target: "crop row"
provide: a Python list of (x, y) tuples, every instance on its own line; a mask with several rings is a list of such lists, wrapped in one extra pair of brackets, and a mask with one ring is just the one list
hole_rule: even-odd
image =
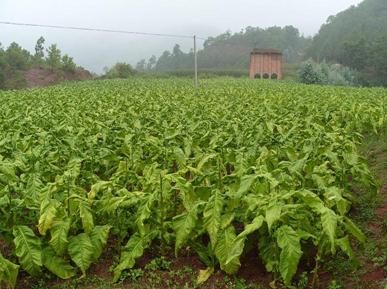
[(351, 189), (358, 186), (376, 193), (377, 188), (365, 162), (356, 149), (364, 133), (378, 133), (384, 125), (387, 112), (387, 91), (382, 89), (360, 89), (308, 86), (295, 84), (223, 79), (206, 81), (196, 91), (187, 80), (143, 80), (87, 82), (26, 91), (0, 92), (0, 282), (10, 287), (15, 286), (19, 268), (36, 277), (45, 269), (64, 279), (74, 277), (79, 269), (84, 275), (92, 263), (97, 262), (110, 236), (119, 249), (114, 270), (114, 280), (119, 281), (122, 271), (131, 269), (148, 248), (158, 248), (160, 255), (171, 247), (177, 255), (188, 247), (198, 255), (210, 272), (217, 267), (231, 275), (239, 271), (241, 257), (246, 254), (258, 254), (267, 269), (289, 286), (303, 257), (316, 253), (315, 271), (324, 257), (342, 250), (354, 261), (350, 237), (364, 243), (365, 237), (347, 215), (356, 196)]

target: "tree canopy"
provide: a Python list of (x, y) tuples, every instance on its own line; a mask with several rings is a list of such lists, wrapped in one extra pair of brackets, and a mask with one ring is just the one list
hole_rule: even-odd
[(307, 55), (318, 61), (325, 60), (329, 62), (335, 62), (343, 64), (360, 71), (367, 82), (374, 85), (387, 85), (387, 79), (385, 70), (387, 58), (386, 48), (387, 46), (387, 1), (383, 0), (365, 0), (357, 6), (353, 6), (335, 16), (330, 16), (325, 24), (321, 28), (318, 34), (314, 37), (311, 45), (307, 50)]

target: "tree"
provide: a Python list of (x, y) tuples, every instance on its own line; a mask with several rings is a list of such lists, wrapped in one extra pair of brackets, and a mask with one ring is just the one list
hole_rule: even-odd
[(369, 48), (365, 39), (363, 38), (358, 40), (349, 42), (344, 42), (343, 45), (343, 53), (340, 57), (341, 59), (341, 63), (350, 67), (360, 70), (365, 68), (368, 64), (368, 58)]
[(5, 52), (5, 58), (7, 63), (11, 69), (16, 70), (26, 70), (30, 65), (31, 56), (29, 52), (21, 47), (21, 46), (14, 42), (12, 42), (9, 46)]
[(373, 77), (373, 78), (377, 80), (375, 84), (387, 86), (387, 30), (386, 33), (385, 33), (378, 38), (371, 49), (370, 54), (370, 61), (375, 70)]
[(5, 85), (5, 76), (6, 64), (4, 55), (4, 51), (1, 46), (1, 43), (0, 45), (0, 89), (3, 89)]
[(61, 51), (58, 49), (56, 44), (51, 44), (47, 50), (47, 56), (46, 61), (49, 67), (52, 71), (54, 71), (60, 68), (61, 62)]
[(74, 62), (72, 57), (69, 57), (66, 53), (62, 58), (62, 68), (64, 71), (74, 73), (76, 69), (76, 64)]
[(146, 60), (144, 59), (140, 60), (136, 65), (136, 70), (142, 72), (146, 70)]
[(45, 39), (41, 36), (37, 41), (35, 47), (35, 53), (34, 57), (36, 62), (39, 64), (41, 64), (43, 62), (44, 54), (44, 47)]
[(180, 45), (179, 44), (175, 44), (174, 48), (173, 49), (173, 56), (176, 56), (177, 57), (182, 55), (183, 53), (180, 48)]
[(157, 62), (157, 59), (155, 55), (151, 55), (153, 56), (149, 59), (147, 66), (147, 70), (152, 70)]
[(124, 63), (116, 63), (106, 74), (107, 77), (110, 78), (128, 78), (136, 73), (135, 72), (135, 71), (130, 64)]
[(316, 70), (312, 61), (310, 60), (306, 62), (305, 62), (300, 69), (299, 74), (299, 80), (301, 83), (310, 84), (318, 84), (322, 83), (322, 76)]

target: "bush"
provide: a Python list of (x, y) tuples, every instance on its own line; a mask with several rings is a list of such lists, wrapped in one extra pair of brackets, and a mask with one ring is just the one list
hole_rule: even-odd
[(337, 64), (328, 64), (325, 62), (319, 64), (309, 60), (303, 63), (299, 71), (299, 80), (301, 83), (310, 84), (339, 85), (337, 86), (358, 86), (360, 79), (358, 72), (347, 67)]
[(64, 71), (74, 73), (76, 69), (76, 64), (74, 62), (72, 57), (69, 57), (66, 53), (62, 58), (62, 68)]
[(10, 70), (7, 72), (7, 76), (4, 82), (4, 87), (2, 88), (9, 89), (21, 89), (26, 87), (27, 86), (27, 82), (22, 72), (23, 71), (18, 71)]
[(317, 70), (315, 67), (314, 63), (312, 61), (311, 61), (304, 62), (299, 71), (299, 80), (301, 83), (310, 84), (319, 84), (323, 83), (322, 76)]
[(106, 77), (109, 78), (128, 78), (131, 76), (133, 76), (136, 72), (132, 67), (130, 64), (124, 63), (116, 63), (115, 65), (106, 72)]

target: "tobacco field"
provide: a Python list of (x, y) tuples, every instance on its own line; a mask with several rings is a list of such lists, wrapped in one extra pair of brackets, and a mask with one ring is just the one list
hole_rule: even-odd
[(216, 269), (231, 275), (239, 271), (243, 254), (258, 254), (268, 272), (272, 272), (286, 287), (290, 287), (298, 269), (306, 255), (315, 254), (315, 273), (325, 257), (342, 251), (351, 259), (356, 259), (351, 247), (354, 242), (366, 242), (365, 235), (347, 215), (355, 198), (352, 187), (360, 187), (377, 194), (379, 189), (358, 149), (365, 133), (378, 134), (387, 120), (387, 89), (377, 89), (308, 86), (280, 82), (221, 79), (203, 81), (198, 89), (193, 88), (190, 80), (178, 79), (163, 80), (135, 79), (67, 84), (41, 89), (0, 92), (0, 288), (14, 288), (20, 273), (36, 276), (49, 273), (63, 279), (76, 278), (87, 274), (90, 266), (97, 261), (108, 245), (119, 248), (113, 270), (113, 280), (118, 281), (122, 273), (136, 266), (136, 262), (148, 250), (158, 250), (160, 256), (171, 250), (177, 256), (188, 250), (200, 257), (205, 269), (198, 278), (203, 281)]

